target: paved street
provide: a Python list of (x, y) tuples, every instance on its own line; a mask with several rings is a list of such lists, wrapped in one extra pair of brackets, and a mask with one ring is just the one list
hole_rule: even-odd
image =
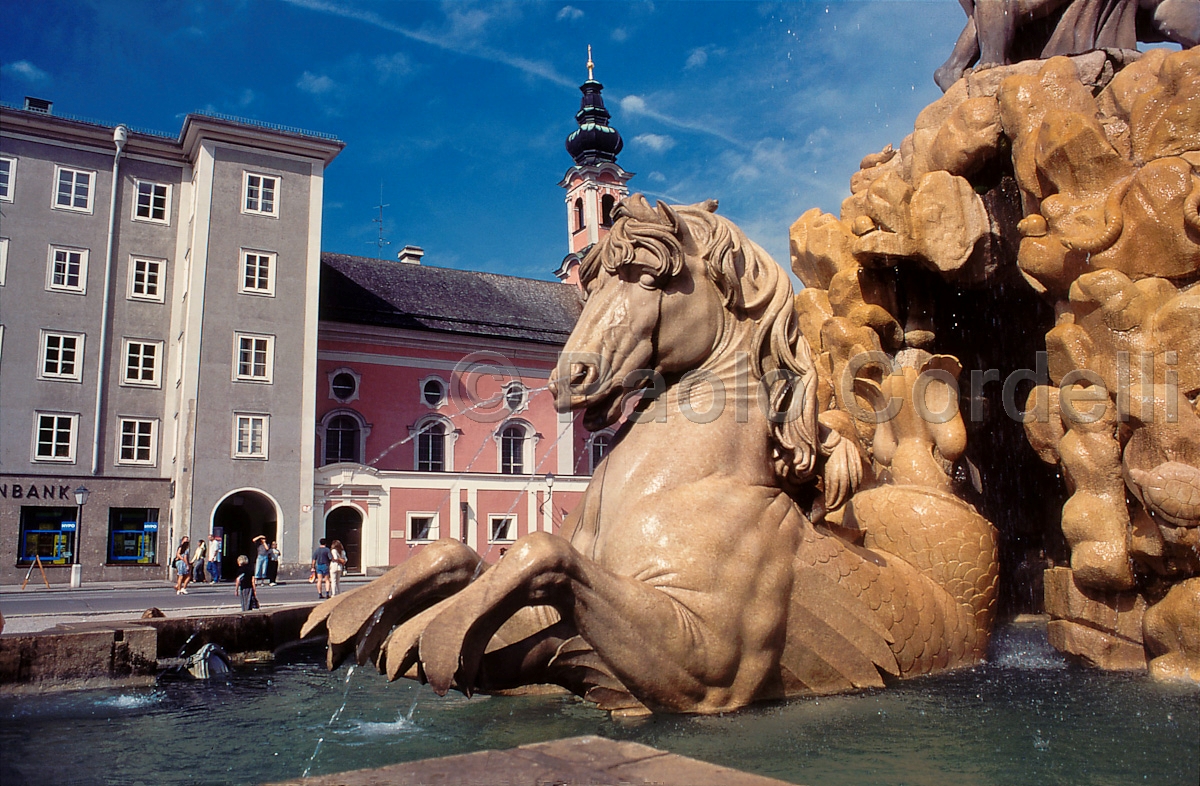
[[(31, 581), (23, 592), (18, 586), (0, 586), (0, 612), (5, 618), (4, 633), (27, 633), (48, 630), (62, 622), (103, 621), (137, 618), (148, 608), (157, 607), (169, 617), (180, 617), (224, 613), (240, 610), (240, 605), (232, 583), (189, 585), (187, 596), (176, 595), (172, 585), (165, 581), (84, 584), (79, 590), (55, 584), (51, 589)], [(316, 602), (316, 589), (304, 580), (259, 587), (258, 596), (262, 607), (280, 606)], [(370, 580), (360, 576), (343, 578), (343, 592)]]

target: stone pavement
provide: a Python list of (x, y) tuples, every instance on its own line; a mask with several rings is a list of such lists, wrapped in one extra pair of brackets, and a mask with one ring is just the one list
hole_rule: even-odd
[(274, 786), (406, 786), (410, 784), (452, 786), (532, 786), (538, 784), (561, 786), (616, 784), (676, 786), (788, 786), (785, 782), (696, 760), (627, 741), (615, 741), (595, 736), (583, 736), (527, 745), (503, 751), (489, 750), (468, 754), (416, 761), (379, 768), (281, 782)]

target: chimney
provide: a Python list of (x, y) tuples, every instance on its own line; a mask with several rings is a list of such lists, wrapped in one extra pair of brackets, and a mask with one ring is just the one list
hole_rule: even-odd
[(425, 252), (421, 247), (412, 245), (407, 245), (397, 253), (397, 258), (402, 263), (420, 265), (423, 256)]
[(24, 102), (24, 110), (31, 111), (47, 114), (52, 114), (53, 101), (26, 96)]

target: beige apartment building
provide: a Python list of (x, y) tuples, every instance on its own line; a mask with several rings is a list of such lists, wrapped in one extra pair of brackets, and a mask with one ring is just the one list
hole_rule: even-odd
[(19, 582), (40, 562), (53, 582), (163, 578), (182, 535), (196, 541), (220, 530), (227, 561), (250, 551), (250, 538), (260, 534), (281, 544), (284, 568), (306, 562), (313, 543), (313, 471), (321, 212), (324, 170), (344, 146), (334, 137), (218, 116), (187, 115), (178, 138), (56, 115), (48, 102), (28, 98), (24, 107), (0, 106), (0, 582)]

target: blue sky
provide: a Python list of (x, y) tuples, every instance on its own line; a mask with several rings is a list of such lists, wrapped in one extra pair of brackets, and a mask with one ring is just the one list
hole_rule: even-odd
[(931, 80), (966, 19), (956, 0), (762, 3), (738, 2), (373, 2), (369, 0), (254, 0), (219, 2), (0, 0), (0, 100), (19, 104), (27, 94), (54, 100), (56, 112), (177, 134), (188, 111), (205, 110), (332, 133), (348, 144), (327, 172), (322, 246), (327, 251), (374, 256), (381, 182), (387, 256), (409, 243), (425, 247), (427, 264), (548, 279), (568, 249), (563, 191), (556, 185), (571, 163), (562, 144), (575, 125), (589, 42), (614, 124), (626, 139), (620, 165), (636, 174), (630, 188), (663, 200), (688, 203), (711, 198), (786, 267), (788, 225), (810, 206), (836, 212), (861, 157), (909, 134), (918, 111), (941, 94)]

